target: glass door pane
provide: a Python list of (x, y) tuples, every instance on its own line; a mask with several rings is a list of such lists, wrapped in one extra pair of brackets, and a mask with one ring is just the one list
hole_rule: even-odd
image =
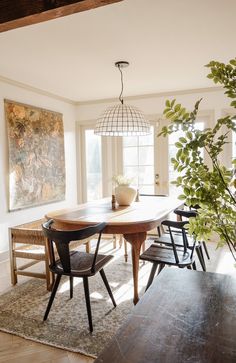
[(151, 127), (151, 134), (146, 136), (133, 136), (123, 137), (123, 173), (128, 177), (133, 179), (133, 185), (138, 188), (141, 194), (154, 194), (155, 187), (154, 180), (154, 127)]
[(86, 156), (85, 154), (86, 164), (86, 181), (87, 201), (90, 201), (102, 198), (102, 166), (101, 137), (94, 134), (94, 129), (85, 129), (85, 150)]

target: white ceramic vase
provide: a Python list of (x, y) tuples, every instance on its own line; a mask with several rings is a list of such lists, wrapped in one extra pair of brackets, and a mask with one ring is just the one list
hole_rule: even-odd
[(117, 203), (121, 206), (127, 206), (131, 205), (134, 200), (136, 196), (136, 189), (130, 186), (126, 185), (120, 185), (115, 188), (115, 195)]

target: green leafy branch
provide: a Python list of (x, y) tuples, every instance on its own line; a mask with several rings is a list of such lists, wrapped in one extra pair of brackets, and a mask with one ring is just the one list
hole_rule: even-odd
[[(216, 61), (211, 61), (208, 65), (207, 63), (206, 67), (210, 68), (211, 72), (207, 76), (208, 78), (213, 80), (215, 84), (219, 83), (223, 85), (225, 89), (226, 89), (225, 94), (230, 98), (236, 99), (236, 57), (235, 59), (231, 59), (228, 64), (221, 63)], [(236, 100), (233, 100), (230, 105), (233, 107), (236, 107)]]
[[(219, 246), (226, 243), (228, 246), (235, 260), (236, 260), (236, 194), (235, 190), (236, 182), (235, 174), (236, 164), (236, 160), (232, 161), (232, 169), (230, 170), (220, 164), (219, 157), (228, 139), (229, 132), (236, 132), (236, 115), (232, 117), (228, 116), (218, 119), (214, 127), (203, 130), (198, 130), (195, 126), (201, 99), (196, 102), (193, 111), (190, 112), (175, 100), (167, 100), (165, 105), (166, 107), (163, 113), (166, 118), (170, 120), (170, 125), (163, 127), (159, 135), (166, 136), (180, 129), (185, 133), (175, 144), (177, 151), (175, 157), (171, 159), (174, 167), (180, 174), (173, 183), (182, 188), (183, 193), (179, 196), (187, 205), (192, 206), (198, 204), (201, 208), (199, 211), (197, 218), (190, 219), (189, 226), (189, 231), (199, 239), (207, 240), (211, 236), (212, 232), (216, 232), (220, 238)], [(225, 64), (214, 61), (210, 62), (207, 66), (211, 71), (208, 77), (216, 83), (221, 83), (226, 90), (227, 96), (234, 99), (236, 98), (236, 58)], [(208, 165), (204, 162), (203, 153), (208, 154), (211, 163)], [(236, 108), (236, 100), (231, 102), (231, 106)]]

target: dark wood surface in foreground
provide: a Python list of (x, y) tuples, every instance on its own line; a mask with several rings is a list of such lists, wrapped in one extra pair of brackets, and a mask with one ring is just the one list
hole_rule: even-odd
[(79, 12), (114, 3), (119, 2), (124, 0), (39, 0), (35, 1), (29, 0), (0, 0), (0, 32), (6, 31), (12, 29), (49, 20), (68, 15)]
[(123, 325), (95, 362), (100, 363), (159, 363), (182, 363), (186, 362), (197, 363), (236, 363), (236, 279), (226, 275), (194, 271), (183, 269), (166, 268), (160, 274), (133, 310), (131, 316)]

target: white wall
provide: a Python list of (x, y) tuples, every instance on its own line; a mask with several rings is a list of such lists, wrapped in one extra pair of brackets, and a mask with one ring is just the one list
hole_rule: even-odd
[[(71, 104), (31, 91), (6, 83), (0, 81), (0, 169), (0, 260), (7, 254), (3, 253), (8, 250), (8, 227), (20, 224), (43, 217), (46, 212), (70, 206), (75, 204), (77, 199), (76, 163), (75, 119), (75, 107)], [(4, 99), (12, 100), (32, 105), (59, 112), (63, 114), (65, 141), (66, 182), (66, 197), (64, 201), (21, 210), (20, 211), (8, 212), (8, 150), (7, 135), (4, 111)]]

